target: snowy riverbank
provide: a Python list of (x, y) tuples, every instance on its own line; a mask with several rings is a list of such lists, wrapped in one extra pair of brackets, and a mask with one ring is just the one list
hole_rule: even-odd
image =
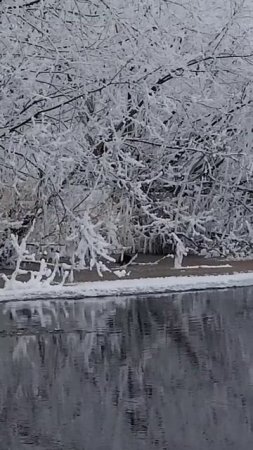
[(11, 289), (0, 289), (0, 301), (32, 299), (48, 299), (52, 298), (61, 299), (68, 299), (115, 296), (145, 294), (159, 294), (168, 292), (180, 292), (193, 290), (220, 289), (247, 286), (253, 286), (253, 272), (249, 273), (239, 273), (216, 275), (184, 276), (172, 276), (168, 277), (114, 280), (86, 282), (70, 285), (62, 286), (58, 285), (43, 286), (41, 285), (29, 287), (24, 283), (19, 283)]

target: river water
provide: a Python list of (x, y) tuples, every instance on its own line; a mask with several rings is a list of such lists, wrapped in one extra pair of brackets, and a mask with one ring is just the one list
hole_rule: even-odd
[(211, 449), (248, 450), (253, 448), (253, 289), (248, 289), (176, 294), (153, 297), (67, 301), (10, 302), (0, 305), (0, 450), (168, 450), (202, 450)]

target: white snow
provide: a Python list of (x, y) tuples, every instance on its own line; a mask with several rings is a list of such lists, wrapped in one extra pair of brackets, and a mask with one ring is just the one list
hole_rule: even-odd
[(190, 269), (209, 268), (207, 269), (224, 268), (228, 268), (233, 267), (229, 264), (226, 264), (222, 265), (193, 265), (185, 266), (181, 266), (181, 270)]
[(125, 271), (127, 270), (116, 270), (112, 272), (119, 278), (122, 278), (130, 274)]
[(168, 292), (178, 292), (194, 290), (200, 290), (220, 288), (226, 288), (248, 286), (253, 286), (253, 272), (249, 273), (237, 273), (226, 275), (185, 276), (176, 276), (160, 278), (152, 278), (130, 279), (107, 281), (87, 282), (65, 286), (61, 285), (39, 285), (28, 288), (25, 283), (20, 283), (16, 288), (8, 289), (0, 289), (0, 301), (32, 299), (47, 299), (54, 298), (61, 299), (98, 297), (115, 296), (145, 294), (160, 294)]

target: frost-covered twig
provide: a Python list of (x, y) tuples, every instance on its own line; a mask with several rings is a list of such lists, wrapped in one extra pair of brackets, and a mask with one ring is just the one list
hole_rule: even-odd
[[(14, 289), (20, 286), (31, 288), (35, 288), (46, 287), (54, 282), (59, 268), (59, 255), (60, 254), (56, 253), (55, 262), (53, 270), (49, 269), (45, 259), (41, 259), (40, 266), (38, 271), (34, 270), (21, 269), (21, 263), (25, 261), (35, 261), (35, 255), (30, 255), (26, 247), (28, 238), (34, 230), (34, 222), (32, 226), (26, 235), (22, 239), (20, 243), (18, 241), (18, 236), (11, 234), (11, 240), (12, 244), (16, 252), (17, 256), (16, 267), (9, 278), (5, 273), (0, 274), (4, 282), (4, 289)], [(28, 278), (28, 280), (22, 282), (17, 278), (22, 275), (26, 275)], [(68, 275), (68, 271), (65, 271), (62, 278), (62, 283), (64, 283)]]
[(182, 266), (183, 258), (185, 255), (186, 257), (188, 253), (187, 249), (181, 239), (174, 233), (172, 235), (173, 241), (174, 239), (176, 249), (175, 249), (174, 268), (176, 269), (180, 269)]

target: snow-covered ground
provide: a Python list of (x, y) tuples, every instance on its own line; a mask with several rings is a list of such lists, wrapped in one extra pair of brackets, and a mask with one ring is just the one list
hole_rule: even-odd
[(63, 286), (64, 285), (45, 285), (41, 282), (37, 284), (33, 284), (17, 282), (13, 284), (7, 289), (0, 289), (0, 301), (18, 300), (43, 299), (58, 298), (67, 299), (99, 297), (146, 294), (154, 294), (170, 292), (180, 292), (184, 291), (249, 286), (253, 286), (253, 272), (249, 273), (238, 273), (222, 275), (186, 276), (175, 276), (160, 278), (150, 278), (130, 279), (107, 281), (87, 282)]

